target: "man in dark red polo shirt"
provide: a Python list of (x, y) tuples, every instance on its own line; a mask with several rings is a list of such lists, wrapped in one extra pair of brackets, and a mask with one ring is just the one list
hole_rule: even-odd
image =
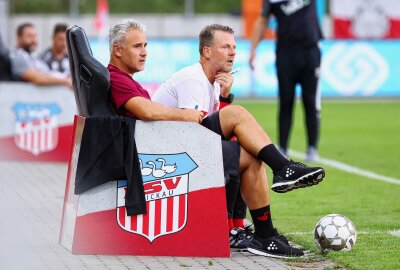
[[(148, 94), (132, 77), (135, 73), (143, 70), (147, 54), (146, 48), (147, 41), (143, 25), (133, 20), (126, 20), (113, 27), (110, 31), (110, 48), (111, 56), (108, 68), (110, 72), (112, 100), (118, 113), (149, 121), (160, 120), (194, 121), (199, 123), (220, 135), (222, 140), (229, 140), (232, 136), (236, 136), (240, 150), (239, 165), (242, 174), (240, 187), (243, 198), (248, 206), (255, 226), (255, 235), (248, 249), (251, 252), (259, 255), (285, 258), (304, 255), (301, 250), (290, 245), (284, 236), (280, 235), (272, 225), (269, 203), (269, 194), (266, 181), (264, 162), (274, 171), (273, 189), (278, 192), (286, 192), (299, 187), (306, 187), (321, 182), (325, 174), (323, 168), (312, 168), (285, 158), (276, 148), (268, 136), (250, 113), (240, 106), (234, 105), (228, 106), (219, 111), (204, 118), (204, 114), (200, 111), (189, 109), (169, 108), (163, 105), (151, 101)], [(225, 63), (224, 56), (219, 60)]]
[[(112, 101), (117, 113), (121, 115), (134, 117), (138, 119), (151, 121), (160, 120), (170, 120), (185, 121), (201, 123), (203, 117), (203, 113), (194, 109), (174, 109), (151, 101), (149, 94), (138, 82), (133, 79), (131, 75), (135, 73), (143, 70), (147, 54), (146, 49), (147, 42), (140, 42), (144, 37), (144, 33), (138, 30), (130, 30), (135, 32), (133, 36), (135, 45), (130, 48), (124, 48), (127, 53), (121, 53), (122, 46), (115, 48), (111, 58), (110, 63), (107, 67), (110, 73)], [(141, 97), (139, 98), (132, 98), (134, 97)]]

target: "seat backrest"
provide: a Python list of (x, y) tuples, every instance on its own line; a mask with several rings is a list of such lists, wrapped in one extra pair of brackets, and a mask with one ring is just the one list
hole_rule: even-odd
[(0, 81), (8, 81), (12, 79), (11, 68), (11, 63), (8, 49), (6, 47), (3, 42), (0, 33)]
[(114, 111), (111, 105), (110, 94), (110, 78), (108, 70), (98, 61), (94, 58), (85, 32), (80, 26), (70, 26), (66, 32), (68, 54), (76, 102), (80, 114), (84, 116), (94, 116), (115, 115)]

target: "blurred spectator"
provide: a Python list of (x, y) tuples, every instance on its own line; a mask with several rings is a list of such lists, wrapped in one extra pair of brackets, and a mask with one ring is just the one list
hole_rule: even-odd
[(67, 51), (66, 40), (66, 30), (68, 26), (65, 24), (56, 24), (54, 28), (52, 39), (52, 46), (46, 50), (40, 55), (40, 59), (44, 61), (52, 71), (59, 72), (68, 75), (70, 71), (69, 68), (69, 63)]
[(32, 56), (32, 52), (37, 48), (37, 33), (35, 27), (30, 23), (23, 23), (17, 27), (17, 48), (11, 52), (11, 60), (12, 74), (17, 80), (21, 80), (33, 83), (39, 85), (66, 85), (72, 89), (72, 84), (71, 77), (57, 72), (52, 72), (44, 62), (39, 59)]
[(1, 34), (0, 36), (0, 81), (3, 80), (11, 80), (11, 65), (10, 61), (9, 52), (2, 40)]

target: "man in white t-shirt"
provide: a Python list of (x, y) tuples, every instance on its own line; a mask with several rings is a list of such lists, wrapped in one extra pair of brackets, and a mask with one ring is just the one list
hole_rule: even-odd
[[(264, 140), (270, 141), (268, 136), (248, 111), (238, 105), (232, 105), (221, 109), (220, 103), (232, 103), (233, 96), (230, 92), (233, 83), (232, 68), (236, 53), (236, 44), (233, 30), (229, 27), (215, 24), (204, 27), (199, 36), (199, 45), (200, 59), (199, 63), (185, 68), (175, 73), (158, 88), (152, 100), (172, 107), (186, 109), (198, 109), (208, 114), (200, 124), (220, 135), (222, 140), (222, 147), (224, 162), (224, 172), (229, 175), (239, 170), (240, 176), (240, 190), (246, 203), (249, 207), (255, 229), (255, 233), (248, 245), (248, 251), (260, 255), (278, 257), (302, 256), (304, 252), (291, 246), (284, 236), (278, 234), (277, 230), (273, 227), (271, 214), (266, 172), (264, 161), (274, 172), (272, 190), (282, 193), (301, 187), (306, 187), (320, 182), (324, 176), (324, 170), (320, 168), (311, 168), (299, 163), (286, 159), (276, 148), (272, 143), (265, 146)], [(238, 138), (237, 142), (228, 141), (234, 136)], [(226, 163), (226, 158), (230, 159)]]
[[(204, 71), (201, 62), (196, 64), (186, 67), (175, 73), (158, 88), (152, 100), (174, 108), (197, 109), (203, 111), (204, 115), (210, 115), (217, 111), (221, 108), (231, 103), (233, 95), (230, 92), (233, 80), (232, 75), (228, 72), (221, 72), (217, 74), (218, 78), (211, 84)], [(239, 143), (222, 140), (224, 169), (226, 184), (226, 192), (228, 216), (228, 223), (230, 238), (230, 244), (231, 248), (247, 248), (251, 241), (252, 237), (252, 232), (245, 225), (245, 221), (247, 211), (247, 207), (242, 198), (240, 192), (240, 166), (239, 162), (240, 156), (240, 148)], [(258, 161), (250, 157), (251, 163), (257, 166), (264, 166)], [(228, 61), (233, 63), (234, 57), (234, 53), (232, 52)], [(224, 86), (222, 89), (226, 99), (221, 96), (221, 86), (219, 80)], [(264, 173), (260, 177), (266, 180), (266, 174)]]
[[(211, 114), (215, 112), (219, 109), (219, 100), (220, 88), (218, 83), (211, 84), (207, 78), (200, 63), (197, 63), (193, 65), (186, 67), (175, 73), (157, 89), (156, 93), (152, 98), (154, 101), (162, 103), (165, 105), (176, 108), (188, 108), (201, 110), (206, 114)], [(186, 90), (190, 88), (190, 92)]]

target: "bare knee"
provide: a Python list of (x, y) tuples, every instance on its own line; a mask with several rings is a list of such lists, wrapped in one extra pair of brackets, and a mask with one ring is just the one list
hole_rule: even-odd
[(220, 111), (223, 113), (225, 113), (237, 119), (238, 117), (242, 117), (246, 116), (250, 114), (245, 108), (239, 105), (231, 105), (225, 107)]
[(253, 118), (249, 112), (243, 107), (239, 105), (231, 105), (223, 108), (219, 113), (221, 128), (226, 138), (229, 138), (234, 135), (234, 131), (236, 127), (243, 123), (250, 122), (251, 122), (252, 118)]

